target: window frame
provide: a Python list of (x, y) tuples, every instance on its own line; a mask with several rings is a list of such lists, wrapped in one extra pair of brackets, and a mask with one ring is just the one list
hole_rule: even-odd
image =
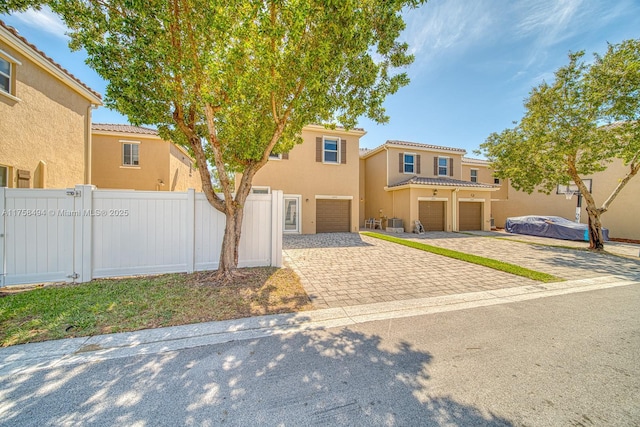
[(271, 194), (271, 187), (269, 186), (252, 186), (251, 189), (251, 194)]
[[(9, 183), (10, 185), (9, 178), (9, 171), (10, 167), (7, 165), (0, 164), (0, 188), (9, 188)], [(4, 169), (4, 177), (2, 177), (2, 169)], [(2, 184), (3, 178), (5, 183), (4, 187)]]
[(20, 99), (16, 97), (16, 78), (17, 66), (22, 64), (21, 62), (0, 48), (0, 60), (6, 62), (9, 66), (9, 74), (0, 71), (0, 74), (8, 79), (8, 90), (5, 90), (3, 86), (0, 86), (0, 94), (16, 101), (20, 101)]
[[(478, 175), (479, 169), (475, 168), (471, 168), (470, 171), (470, 182), (477, 183), (478, 181)], [(475, 176), (474, 174), (475, 171)]]
[[(322, 136), (322, 164), (330, 164), (341, 165), (341, 144), (342, 138), (335, 136)], [(326, 141), (336, 141), (336, 150), (327, 150), (326, 145)], [(334, 153), (335, 151), (336, 157), (336, 161), (330, 161), (326, 160), (326, 153)]]
[[(416, 159), (417, 155), (414, 153), (403, 153), (403, 173), (413, 175), (417, 174), (416, 171)], [(412, 157), (412, 162), (410, 163), (409, 164), (406, 160), (407, 155)], [(411, 171), (407, 172), (407, 166), (410, 165), (411, 167)]]
[[(140, 141), (120, 140), (122, 146), (121, 151), (121, 167), (132, 168), (140, 168)], [(131, 164), (125, 163), (125, 146), (130, 145), (133, 148), (133, 146), (137, 146), (137, 164), (133, 163), (134, 159), (133, 158), (133, 149), (130, 153), (131, 160)]]
[[(438, 156), (438, 176), (449, 176), (449, 157)], [(441, 160), (445, 160), (445, 164), (443, 167), (441, 164)], [(440, 173), (442, 172), (442, 168), (444, 168), (445, 173)]]
[(494, 185), (501, 185), (501, 181), (500, 178), (494, 177)]

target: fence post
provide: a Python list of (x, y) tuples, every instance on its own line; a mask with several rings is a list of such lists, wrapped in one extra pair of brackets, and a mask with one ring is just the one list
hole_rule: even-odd
[(5, 240), (6, 242), (5, 233), (5, 221), (6, 217), (5, 212), (5, 206), (6, 188), (0, 186), (0, 253), (0, 287), (4, 287), (5, 283), (6, 262), (5, 255)]
[(278, 267), (282, 267), (282, 250), (283, 228), (283, 191), (279, 190), (272, 191), (272, 199), (271, 230), (271, 240), (272, 244), (271, 249), (271, 266)]
[(195, 223), (195, 189), (189, 188), (186, 195), (186, 236), (187, 240), (186, 245), (186, 255), (187, 273), (193, 273), (195, 270), (195, 234), (196, 230)]
[(93, 261), (92, 257), (93, 251), (92, 231), (93, 219), (93, 191), (95, 187), (91, 185), (76, 185), (75, 190), (81, 195), (76, 200), (74, 208), (80, 214), (76, 216), (75, 227), (74, 271), (78, 274), (77, 282), (82, 283), (91, 281), (93, 277)]

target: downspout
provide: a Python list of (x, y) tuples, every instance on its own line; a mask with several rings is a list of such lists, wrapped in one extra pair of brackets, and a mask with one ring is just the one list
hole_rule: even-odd
[(85, 169), (84, 184), (91, 184), (92, 176), (92, 110), (97, 108), (97, 105), (91, 104), (87, 109), (85, 132)]
[(457, 193), (460, 189), (459, 188), (455, 188), (452, 193), (452, 231), (456, 232), (458, 231), (457, 210)]

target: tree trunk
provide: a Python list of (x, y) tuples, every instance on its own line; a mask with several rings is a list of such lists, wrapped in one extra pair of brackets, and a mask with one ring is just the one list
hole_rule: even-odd
[(238, 262), (238, 252), (242, 226), (243, 216), (244, 211), (241, 207), (232, 206), (236, 204), (232, 201), (226, 205), (227, 208), (225, 212), (226, 222), (219, 263), (218, 272), (218, 276), (222, 279), (231, 278), (237, 270)]
[(604, 239), (602, 231), (602, 226), (600, 218), (600, 213), (598, 209), (590, 209), (587, 206), (588, 220), (589, 218), (588, 224), (589, 240), (590, 244), (589, 248), (593, 250), (600, 251), (604, 251)]

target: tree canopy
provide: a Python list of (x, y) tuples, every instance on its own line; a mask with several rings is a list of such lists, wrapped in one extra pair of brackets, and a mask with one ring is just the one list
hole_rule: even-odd
[[(586, 201), (590, 220), (594, 225), (593, 233), (598, 234), (591, 243), (597, 248), (601, 246), (602, 236), (595, 229), (600, 227), (600, 215), (606, 211), (613, 200), (631, 178), (636, 175), (640, 166), (640, 40), (627, 40), (617, 44), (610, 44), (605, 55), (594, 55), (594, 63), (588, 64), (583, 61), (584, 52), (569, 53), (569, 63), (555, 71), (555, 80), (551, 83), (544, 82), (532, 89), (524, 104), (525, 110), (523, 118), (512, 128), (490, 135), (480, 148), (492, 163), (498, 177), (509, 179), (514, 188), (531, 193), (536, 189), (548, 194), (559, 184), (575, 182)], [(620, 179), (619, 183), (610, 196), (599, 207), (582, 181), (583, 177), (605, 170), (613, 159), (621, 159), (628, 168), (628, 173)]]

